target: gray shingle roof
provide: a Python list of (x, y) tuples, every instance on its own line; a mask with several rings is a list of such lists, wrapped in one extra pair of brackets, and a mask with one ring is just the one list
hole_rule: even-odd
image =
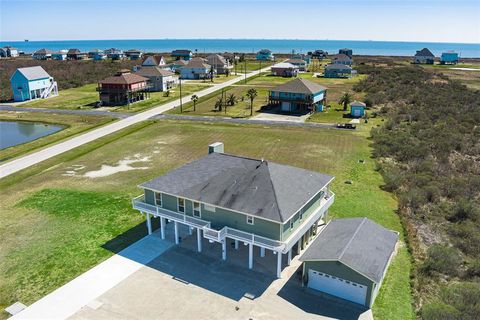
[(252, 215), (282, 223), (286, 221), (292, 216), (309, 200), (332, 180), (332, 176), (310, 171), (303, 169), (271, 162), (218, 153), (212, 153), (200, 159), (187, 164), (166, 174), (141, 184), (140, 187), (179, 196)]
[(398, 234), (383, 227), (366, 218), (350, 218), (346, 219), (339, 219), (331, 221), (312, 243), (300, 258), (301, 261), (317, 260), (327, 260), (325, 261), (337, 260), (363, 275), (378, 283), (382, 280), (384, 272), (388, 265), (389, 259), (395, 249), (395, 246), (398, 239)]
[(160, 77), (172, 76), (175, 74), (169, 70), (165, 70), (159, 67), (153, 66), (144, 66), (134, 73), (136, 74), (145, 77), (156, 76), (162, 76)]
[(427, 48), (423, 48), (422, 50), (416, 51), (415, 57), (416, 56), (425, 56), (434, 57), (433, 53)]
[(293, 80), (286, 83), (280, 85), (272, 89), (272, 91), (279, 92), (301, 93), (306, 94), (313, 94), (322, 91), (326, 90), (327, 88), (321, 85), (312, 82), (302, 78), (298, 78)]
[(332, 60), (337, 61), (351, 61), (352, 59), (348, 56), (342, 53), (343, 54), (337, 54), (332, 57)]
[(190, 60), (184, 67), (184, 68), (201, 69), (203, 68), (208, 69), (211, 67), (210, 65), (206, 63), (201, 60)]
[(18, 68), (17, 70), (25, 76), (28, 80), (32, 80), (46, 78), (50, 78), (50, 75), (40, 66), (36, 66), (32, 67)]

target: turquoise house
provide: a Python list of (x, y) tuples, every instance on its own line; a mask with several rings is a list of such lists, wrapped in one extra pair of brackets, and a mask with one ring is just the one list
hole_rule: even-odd
[(281, 275), (283, 256), (287, 255), (289, 264), (293, 254), (299, 253), (312, 239), (334, 200), (334, 195), (328, 188), (334, 178), (328, 175), (268, 161), (227, 154), (223, 152), (223, 143), (218, 142), (210, 145), (208, 155), (158, 177), (140, 184), (143, 194), (133, 200), (133, 207), (146, 215), (147, 231), (152, 234), (151, 217), (160, 219), (160, 235), (165, 240), (165, 227), (169, 221), (174, 224), (175, 238), (176, 245), (180, 242), (178, 230), (179, 225), (188, 226), (191, 234), (196, 233), (197, 249), (201, 253), (203, 239), (221, 244), (223, 261), (227, 259), (227, 243), (238, 251), (239, 244), (249, 247), (248, 267), (253, 269), (253, 250), (260, 250), (260, 257), (265, 256), (265, 250), (270, 250), (277, 255), (277, 278)]
[(41, 98), (47, 98), (58, 95), (58, 89), (57, 82), (40, 66), (36, 66), (34, 67), (18, 68), (10, 78), (14, 101), (23, 101)]
[(351, 116), (357, 118), (364, 117), (365, 115), (366, 104), (358, 101), (355, 101), (350, 104), (351, 110), (350, 112)]
[(280, 111), (286, 113), (322, 112), (326, 103), (326, 94), (327, 88), (302, 78), (298, 78), (280, 85), (271, 90), (269, 96), (269, 105), (275, 106), (276, 105), (280, 107)]
[(447, 64), (456, 64), (459, 62), (459, 58), (458, 53), (451, 51), (447, 52), (445, 52), (441, 54), (440, 62), (442, 65)]
[(266, 49), (263, 49), (258, 52), (257, 52), (256, 56), (256, 60), (263, 61), (270, 61), (274, 60), (274, 56), (272, 52), (270, 50)]

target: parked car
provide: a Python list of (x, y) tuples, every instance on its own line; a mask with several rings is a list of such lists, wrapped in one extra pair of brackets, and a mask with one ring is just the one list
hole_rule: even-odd
[(337, 126), (337, 128), (348, 129), (356, 129), (356, 125), (351, 123), (338, 123)]

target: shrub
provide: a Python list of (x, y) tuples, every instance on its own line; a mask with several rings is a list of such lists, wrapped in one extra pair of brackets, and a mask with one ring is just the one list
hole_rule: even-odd
[(459, 311), (460, 311), (462, 320), (478, 320), (480, 313), (480, 284), (478, 283), (466, 282), (468, 283), (459, 283), (451, 285), (443, 289), (441, 293), (442, 300), (452, 306)]
[(461, 313), (456, 309), (452, 306), (447, 304), (441, 303), (431, 303), (426, 305), (422, 308), (421, 313), (422, 319), (427, 320), (461, 320)]
[(430, 247), (427, 252), (427, 258), (424, 262), (422, 268), (423, 271), (429, 274), (436, 272), (451, 276), (455, 276), (458, 272), (458, 268), (461, 263), (461, 257), (457, 250), (454, 248), (436, 244)]

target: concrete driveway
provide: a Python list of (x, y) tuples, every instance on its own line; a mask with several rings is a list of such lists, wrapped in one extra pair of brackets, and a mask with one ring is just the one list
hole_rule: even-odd
[[(227, 261), (221, 259), (221, 245), (204, 240), (202, 253), (196, 253), (195, 235), (188, 237), (188, 230), (183, 230), (183, 237), (180, 245), (172, 247), (105, 293), (90, 302), (69, 319), (293, 319), (358, 319), (366, 310), (358, 305), (302, 288), (297, 273), (301, 264), (295, 256), (291, 265), (283, 270), (281, 279), (275, 279), (275, 258), (271, 252), (267, 252), (266, 256), (261, 258), (258, 251), (254, 253), (255, 258), (253, 271), (247, 268), (246, 247), (240, 245), (238, 251), (232, 246), (228, 246)], [(172, 243), (172, 236), (170, 232), (165, 241)]]

